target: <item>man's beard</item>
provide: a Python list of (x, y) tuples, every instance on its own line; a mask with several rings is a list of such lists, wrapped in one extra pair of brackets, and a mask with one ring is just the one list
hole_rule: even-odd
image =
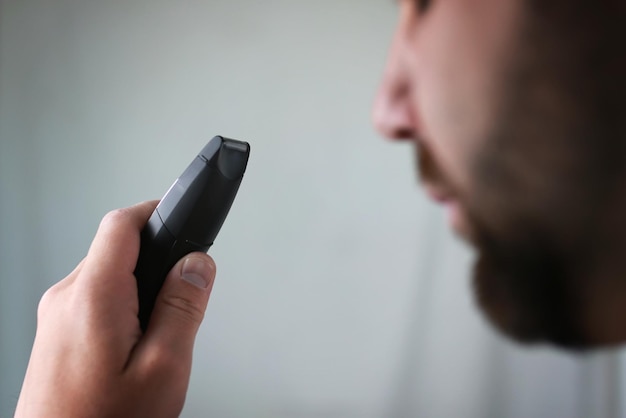
[(584, 283), (580, 282), (575, 272), (577, 265), (582, 259), (565, 255), (558, 248), (549, 244), (549, 237), (538, 231), (533, 231), (529, 224), (526, 237), (516, 242), (509, 242), (506, 233), (499, 235), (490, 235), (488, 226), (475, 222), (478, 256), (474, 271), (473, 284), (477, 302), (492, 323), (505, 334), (519, 342), (548, 342), (566, 348), (585, 348), (593, 345), (584, 325)]
[[(502, 90), (502, 107), (484, 147), (478, 151), (470, 170), (471, 188), (459, 197), (472, 231), (472, 241), (478, 252), (473, 281), (477, 301), (491, 322), (506, 335), (523, 342), (546, 342), (570, 349), (588, 348), (603, 343), (591, 335), (587, 320), (592, 309), (589, 299), (599, 278), (594, 276), (605, 249), (626, 255), (626, 246), (622, 245), (621, 224), (615, 232), (608, 233), (615, 225), (615, 217), (608, 218), (610, 208), (622, 192), (619, 188), (624, 176), (624, 127), (623, 102), (626, 97), (619, 73), (624, 71), (623, 62), (608, 61), (605, 66), (590, 63), (590, 56), (598, 55), (593, 42), (588, 40), (586, 46), (567, 36), (567, 30), (554, 32), (549, 24), (525, 33)], [(426, 148), (420, 156), (422, 177), (427, 181), (443, 174)], [(603, 45), (608, 55), (616, 51)], [(614, 274), (625, 274), (626, 270), (616, 270)], [(568, 22), (574, 28), (577, 22)], [(578, 26), (577, 32), (586, 32)]]
[[(530, 218), (510, 196), (517, 190), (504, 183), (496, 187), (490, 182), (485, 182), (472, 193), (466, 193), (459, 198), (471, 236), (467, 237), (477, 250), (477, 260), (474, 267), (473, 286), (477, 302), (492, 323), (505, 334), (521, 342), (548, 341), (563, 347), (580, 348), (590, 345), (580, 323), (580, 286), (574, 283), (572, 272), (580, 258), (568, 256), (564, 249), (560, 248), (549, 231), (540, 226), (559, 215), (542, 213), (543, 219)], [(436, 160), (427, 148), (422, 147), (418, 153), (420, 176), (425, 183), (448, 183)], [(484, 192), (490, 199), (481, 198)], [(535, 195), (527, 199), (538, 199)], [(482, 181), (476, 175), (476, 182)], [(499, 168), (506, 170), (506, 166)]]

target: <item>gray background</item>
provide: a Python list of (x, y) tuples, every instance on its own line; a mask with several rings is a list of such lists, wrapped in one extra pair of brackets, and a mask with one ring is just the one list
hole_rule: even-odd
[(184, 417), (488, 417), (579, 418), (625, 416), (621, 399), (622, 363), (618, 352), (575, 357), (544, 348), (520, 349), (497, 337), (473, 307), (468, 277), (472, 254), (449, 234), (443, 214), (423, 197), (416, 184), (410, 147), (386, 143), (374, 133), (369, 120), (370, 107), (398, 11), (393, 3), (376, 0), (175, 1), (1, 0), (0, 17), (0, 417), (12, 416), (34, 334), (36, 303), (45, 289), (66, 275), (84, 255), (101, 217), (110, 209), (160, 197), (197, 151), (216, 133), (250, 141), (253, 151), (245, 183), (212, 253), (218, 264), (218, 278), (197, 345)]

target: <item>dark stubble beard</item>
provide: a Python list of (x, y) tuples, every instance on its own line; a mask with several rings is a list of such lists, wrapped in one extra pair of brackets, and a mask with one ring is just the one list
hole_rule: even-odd
[(535, 5), (529, 4), (529, 23), (519, 39), (519, 48), (512, 54), (502, 98), (501, 113), (490, 137), (474, 162), (472, 170), (473, 188), (462, 201), (475, 234), (473, 238), (478, 254), (473, 283), (478, 303), (491, 322), (506, 335), (523, 342), (546, 342), (570, 349), (590, 348), (603, 343), (591, 337), (586, 319), (593, 307), (589, 302), (600, 260), (605, 261), (598, 251), (626, 254), (623, 237), (609, 231), (624, 231), (622, 219), (609, 219), (611, 207), (622, 192), (619, 187), (624, 177), (626, 135), (624, 129), (626, 94), (623, 80), (626, 68), (622, 43), (624, 39), (624, 12), (592, 4), (571, 6), (573, 2), (539, 2)]

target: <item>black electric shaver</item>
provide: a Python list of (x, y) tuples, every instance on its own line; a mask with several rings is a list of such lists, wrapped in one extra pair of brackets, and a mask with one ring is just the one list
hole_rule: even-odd
[(227, 215), (239, 188), (248, 162), (250, 147), (248, 143), (222, 137), (217, 135), (203, 149), (171, 187), (155, 209), (141, 233), (141, 242), (140, 251), (134, 274), (137, 281), (139, 305), (138, 315), (142, 331), (146, 330), (155, 301), (167, 274), (179, 259), (194, 251), (206, 252), (213, 243)]

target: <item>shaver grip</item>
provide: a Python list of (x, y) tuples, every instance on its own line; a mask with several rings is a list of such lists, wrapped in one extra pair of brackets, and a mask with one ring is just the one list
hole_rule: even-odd
[(180, 258), (194, 251), (207, 252), (211, 244), (204, 246), (186, 241), (177, 241), (163, 224), (157, 211), (155, 211), (141, 233), (141, 247), (135, 271), (137, 283), (139, 306), (138, 315), (142, 331), (146, 330), (152, 312), (159, 292), (169, 272)]

